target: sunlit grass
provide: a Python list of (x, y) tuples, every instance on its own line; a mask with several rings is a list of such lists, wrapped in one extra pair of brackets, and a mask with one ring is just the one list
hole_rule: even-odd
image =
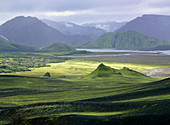
[(127, 113), (130, 111), (122, 111), (120, 112), (73, 112), (67, 113), (63, 113), (59, 114), (62, 116), (63, 115), (74, 115), (72, 114), (77, 115), (82, 115), (95, 116), (106, 116), (115, 115)]
[(105, 62), (91, 61), (80, 59), (72, 59), (74, 60), (69, 60), (65, 62), (59, 63), (49, 63), (50, 67), (32, 68), (30, 68), (31, 71), (22, 72), (18, 73), (11, 73), (14, 74), (20, 75), (33, 76), (43, 76), (46, 72), (50, 72), (52, 76), (52, 77), (61, 76), (76, 76), (87, 75), (93, 71), (97, 68), (99, 64), (103, 63), (106, 65), (116, 69), (122, 69), (123, 67), (127, 67), (133, 70), (140, 72), (152, 69), (164, 67), (168, 67), (168, 65), (149, 64), (147, 64), (131, 63), (113, 62)]
[(134, 78), (130, 78), (114, 77), (102, 79), (51, 79), (29, 78), (12, 78), (14, 77), (6, 78), (2, 78), (4, 77), (0, 78), (0, 88), (2, 89), (1, 93), (0, 102), (0, 106), (6, 107), (11, 106), (25, 105), (27, 104), (43, 102), (67, 101), (73, 101), (86, 99), (93, 98), (108, 96), (112, 95), (121, 94), (134, 91), (138, 88), (139, 89), (141, 89), (140, 85), (144, 83), (155, 81), (157, 80), (156, 78), (152, 79)]

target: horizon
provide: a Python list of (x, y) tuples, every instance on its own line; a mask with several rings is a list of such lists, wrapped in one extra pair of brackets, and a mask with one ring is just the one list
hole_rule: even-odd
[(42, 0), (44, 1), (36, 0), (14, 0), (9, 2), (8, 0), (4, 1), (0, 0), (1, 1), (0, 10), (0, 24), (2, 24), (11, 19), (17, 16), (29, 16), (36, 17), (39, 19), (47, 19), (52, 20), (58, 22), (71, 22), (77, 24), (91, 23), (100, 22), (113, 22), (111, 21), (120, 22), (126, 22), (131, 20), (137, 17), (141, 16), (145, 14), (166, 15), (170, 12), (170, 1), (168, 0), (163, 0), (165, 1), (159, 0), (127, 0), (129, 1), (123, 0), (116, 1), (114, 0), (107, 0), (107, 2), (103, 0), (80, 0), (82, 1), (76, 0)]
[[(80, 25), (87, 24), (90, 23), (88, 24), (93, 23), (108, 23), (113, 22), (120, 23), (129, 22), (139, 17), (141, 17), (145, 15), (156, 16), (170, 16), (170, 15), (167, 15), (163, 14), (165, 15), (157, 14), (143, 14), (141, 15), (133, 18), (133, 19), (125, 21), (116, 21), (114, 20), (102, 21), (90, 22), (82, 23), (70, 22), (71, 23), (75, 23), (73, 24)], [(25, 18), (29, 17), (36, 18), (42, 21), (43, 20), (48, 20), (56, 22), (68, 22), (70, 21), (58, 21), (51, 19), (46, 18), (42, 18), (42, 19), (35, 16), (25, 15), (27, 16), (21, 15), (17, 15), (19, 16), (16, 16), (12, 18), (8, 19), (4, 22), (0, 23), (0, 25), (5, 24), (3, 23), (7, 23), (6, 22), (18, 17), (25, 17)]]

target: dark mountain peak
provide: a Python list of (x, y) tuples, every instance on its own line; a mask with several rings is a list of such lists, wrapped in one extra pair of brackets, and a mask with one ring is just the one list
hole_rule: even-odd
[(119, 31), (135, 31), (143, 34), (150, 37), (157, 38), (159, 40), (167, 42), (170, 42), (170, 16), (164, 15), (156, 15), (150, 14), (146, 14), (140, 17), (138, 17), (133, 20), (129, 22), (118, 30)]
[(36, 17), (28, 16), (18, 16), (12, 19), (31, 19), (35, 18), (38, 19)]
[[(6, 38), (11, 42), (21, 44), (23, 45), (36, 46), (42, 47), (43, 46), (49, 45), (53, 43), (62, 43), (69, 44), (73, 43), (73, 44), (81, 42), (79, 43), (81, 43), (89, 40), (91, 36), (81, 35), (82, 34), (78, 35), (64, 34), (55, 28), (51, 27), (53, 26), (48, 25), (40, 20), (38, 18), (29, 16), (27, 17), (22, 16), (18, 16), (8, 21), (2, 25), (0, 27), (0, 35), (4, 36)], [(66, 24), (66, 27), (72, 27), (72, 24)], [(59, 28), (64, 29), (62, 26)], [(72, 29), (71, 32), (75, 30), (73, 29)]]
[(29, 16), (25, 17), (26, 16), (18, 16), (14, 18), (10, 20), (9, 20), (5, 23), (4, 24), (13, 22), (17, 23), (18, 22), (22, 22), (20, 21), (25, 22), (36, 21), (40, 21), (38, 18)]
[(50, 44), (56, 42), (64, 42), (65, 40), (65, 36), (60, 32), (44, 23), (40, 20), (38, 18), (29, 16), (27, 17), (22, 16), (18, 16), (8, 21), (2, 25), (0, 27), (0, 34), (7, 38), (10, 42), (16, 43), (24, 45), (35, 46), (42, 46)]

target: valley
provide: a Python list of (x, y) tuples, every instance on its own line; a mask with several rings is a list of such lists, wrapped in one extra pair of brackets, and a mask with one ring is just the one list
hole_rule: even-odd
[(122, 125), (126, 124), (135, 125), (168, 125), (170, 122), (170, 45), (169, 37), (168, 37), (170, 16), (152, 15), (144, 15), (127, 22), (107, 22), (76, 24), (69, 22), (60, 22), (28, 16), (29, 17), (19, 16), (9, 20), (0, 26), (0, 124), (5, 125), (73, 125)]
[[(19, 55), (15, 55), (13, 52), (7, 54), (9, 59), (12, 58), (14, 59), (22, 56), (29, 59), (31, 54), (31, 59), (40, 61), (33, 57), (35, 56), (41, 60), (41, 58), (47, 60), (46, 65), (38, 67), (34, 66), (32, 67), (28, 66), (29, 71), (21, 71), (5, 73), (1, 73), (0, 78), (0, 108), (1, 124), (34, 124), (42, 122), (46, 124), (68, 124), (70, 120), (75, 122), (74, 119), (76, 119), (76, 124), (82, 124), (82, 119), (85, 124), (98, 124), (99, 121), (102, 124), (121, 124), (132, 118), (136, 117), (136, 122), (140, 122), (142, 120), (147, 123), (155, 122), (155, 119), (159, 119), (159, 123), (167, 123), (169, 108), (169, 77), (149, 77), (142, 74), (139, 72), (160, 68), (165, 68), (170, 67), (169, 63), (164, 64), (149, 62), (146, 63), (142, 62), (138, 63), (133, 61), (129, 62), (125, 61), (99, 60), (103, 58), (93, 59), (91, 60), (86, 58), (82, 59), (74, 59), (61, 57), (51, 58), (57, 53), (27, 53)], [(50, 73), (50, 77), (43, 76), (48, 72)], [(5, 55), (1, 54), (1, 60), (2, 60)], [(20, 60), (21, 65), (24, 60)], [(12, 63), (8, 63), (9, 67)], [(58, 53), (60, 56), (62, 53)]]

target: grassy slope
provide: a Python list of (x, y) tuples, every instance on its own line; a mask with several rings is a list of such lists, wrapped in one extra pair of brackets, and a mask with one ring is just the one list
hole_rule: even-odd
[[(90, 61), (81, 59), (73, 59), (75, 60), (70, 60), (63, 63), (49, 63), (50, 67), (33, 68), (29, 68), (33, 71), (17, 73), (17, 75), (35, 76), (43, 76), (46, 72), (50, 72), (52, 76), (52, 77), (61, 76), (76, 76), (87, 75), (96, 69), (101, 62), (94, 61)], [(169, 67), (169, 65), (162, 65), (154, 64), (150, 64), (142, 63), (144, 64), (136, 63), (130, 63), (112, 62), (108, 62), (104, 61), (101, 63), (104, 63), (106, 65), (116, 69), (122, 69), (123, 67), (127, 67), (131, 69), (139, 72), (144, 71), (151, 69), (159, 68), (164, 67)]]
[[(131, 115), (144, 113), (145, 115), (152, 114), (168, 114), (169, 110), (168, 109), (169, 105), (168, 101), (170, 96), (169, 89), (170, 79), (163, 80), (158, 82), (155, 82), (156, 79), (151, 79), (137, 78), (139, 79), (131, 78), (120, 78), (116, 76), (116, 77), (107, 78), (103, 79), (85, 79), (73, 80), (51, 79), (25, 78), (20, 78), (6, 77), (8, 78), (1, 77), (0, 83), (1, 87), (1, 106), (5, 107), (10, 106), (15, 106), (35, 103), (40, 102), (48, 102), (46, 103), (41, 103), (34, 105), (29, 105), (21, 107), (4, 110), (6, 112), (1, 112), (0, 114), (3, 121), (16, 118), (20, 116), (27, 119), (33, 119), (37, 117), (49, 117), (54, 118), (60, 115), (67, 115), (72, 114), (102, 116), (112, 116), (118, 114), (128, 115), (130, 113)], [(76, 101), (78, 100), (82, 100), (77, 102), (67, 102), (55, 103), (57, 101)], [(142, 98), (150, 98), (144, 100)], [(61, 114), (65, 112), (67, 114)], [(51, 104), (50, 102), (55, 102)]]
[(5, 42), (0, 40), (0, 51), (6, 51), (4, 52), (9, 51), (34, 51), (36, 50), (32, 47), (29, 47), (17, 44), (9, 43), (11, 42)]
[(48, 46), (41, 49), (40, 51), (49, 52), (66, 52), (77, 51), (75, 49), (68, 45), (60, 43), (55, 43), (53, 44)]
[[(35, 103), (39, 103), (39, 104), (20, 107), (16, 108), (16, 107), (7, 109), (1, 112), (0, 111), (0, 115), (3, 116), (1, 120), (4, 122), (6, 121), (17, 120), (21, 118), (28, 119), (34, 119), (29, 121), (30, 122), (34, 121), (37, 116), (40, 121), (48, 122), (55, 122), (54, 118), (60, 115), (67, 115), (65, 119), (74, 117), (73, 118), (85, 120), (85, 124), (89, 120), (97, 121), (101, 121), (100, 116), (106, 122), (105, 120), (112, 121), (112, 120), (116, 114), (122, 114), (119, 118), (127, 116), (132, 116), (136, 114), (146, 114), (144, 115), (153, 114), (168, 114), (169, 101), (169, 89), (170, 79), (168, 79), (156, 82), (160, 78), (136, 77), (132, 77), (133, 73), (129, 75), (129, 69), (126, 68), (118, 71), (124, 72), (126, 75), (122, 77), (117, 75), (109, 77), (92, 79), (90, 78), (80, 78), (74, 79), (54, 78), (46, 79), (38, 78), (4, 77), (0, 77), (0, 97), (1, 95), (0, 103), (0, 107), (10, 107)], [(73, 71), (73, 73), (80, 72), (84, 74), (87, 74), (92, 71), (98, 66), (99, 62), (88, 61), (82, 60), (71, 60), (64, 63), (54, 64), (50, 67), (52, 72), (53, 68), (54, 73), (58, 72), (65, 67), (64, 73), (67, 72), (66, 68), (70, 68), (69, 71)], [(109, 62), (103, 63), (105, 64), (120, 69), (125, 66), (140, 71), (157, 67), (162, 67), (162, 65), (136, 64)], [(57, 101), (77, 101), (75, 102), (71, 102), (49, 103)], [(33, 74), (36, 71), (42, 72), (43, 67), (32, 71)], [(88, 118), (83, 115), (95, 115)], [(76, 115), (71, 116), (68, 114), (79, 114), (78, 116)], [(44, 72), (48, 72), (47, 68)], [(46, 103), (40, 103), (42, 102), (48, 102)], [(102, 114), (98, 113), (102, 111)]]
[(83, 44), (82, 48), (109, 48), (126, 49), (148, 49), (155, 48), (159, 49), (159, 46), (166, 46), (170, 48), (170, 44), (166, 43), (150, 37), (147, 37), (139, 33), (132, 31), (120, 31), (118, 32), (110, 33), (106, 33), (98, 38), (98, 39), (92, 42), (87, 43)]

